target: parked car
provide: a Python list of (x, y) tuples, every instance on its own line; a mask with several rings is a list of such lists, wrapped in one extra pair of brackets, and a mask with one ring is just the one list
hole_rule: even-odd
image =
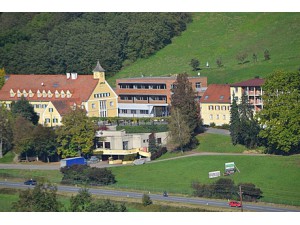
[(92, 157), (88, 160), (87, 161), (88, 164), (98, 163), (99, 162), (99, 158), (98, 158), (95, 156), (90, 156)]
[(36, 185), (37, 184), (36, 180), (31, 179), (26, 181), (23, 183), (26, 185)]
[(236, 201), (230, 201), (229, 204), (229, 206), (234, 207), (241, 207), (242, 205), (240, 202)]
[(168, 197), (168, 193), (165, 191), (164, 190), (163, 195), (164, 197)]

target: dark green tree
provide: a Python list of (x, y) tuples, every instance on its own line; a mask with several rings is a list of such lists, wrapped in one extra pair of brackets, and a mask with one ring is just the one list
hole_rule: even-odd
[(56, 145), (57, 147), (55, 131), (52, 128), (48, 127), (43, 127), (42, 125), (38, 125), (34, 128), (33, 133), (33, 137), (34, 149), (38, 157), (41, 157), (43, 161), (45, 161), (50, 162), (50, 158), (56, 155)]
[(159, 147), (157, 145), (155, 135), (156, 134), (152, 133), (149, 135), (149, 147), (148, 145), (149, 152), (154, 153), (158, 151), (159, 149)]
[(82, 154), (90, 154), (92, 149), (94, 145), (95, 132), (96, 128), (95, 125), (90, 118), (86, 116), (86, 112), (84, 109), (76, 108), (74, 110), (70, 110), (68, 114), (63, 117), (62, 121), (63, 125), (56, 130), (58, 147), (56, 152), (63, 158), (78, 156)]
[(199, 70), (200, 62), (198, 59), (193, 58), (192, 60), (191, 58), (190, 64), (193, 70), (194, 71), (195, 71)]
[(264, 92), (263, 96), (264, 104), (264, 108), (258, 113), (259, 122), (262, 128), (262, 129), (258, 135), (266, 140), (266, 146), (269, 153), (286, 154), (300, 153), (300, 75), (300, 71), (294, 72), (275, 71), (268, 76), (262, 88)]
[(4, 68), (1, 69), (0, 67), (0, 91), (5, 82), (5, 76), (6, 74)]
[(12, 146), (13, 138), (13, 129), (12, 131), (13, 123), (11, 114), (12, 113), (5, 108), (6, 107), (0, 106), (0, 159), (4, 155), (9, 151), (12, 150), (13, 144)]
[(142, 202), (143, 206), (147, 206), (152, 204), (153, 203), (149, 195), (147, 194), (143, 194), (142, 198)]
[(234, 93), (232, 96), (232, 102), (230, 112), (230, 129), (229, 127), (231, 139), (233, 145), (235, 145), (239, 143), (241, 130), (239, 129), (241, 128), (240, 121), (239, 111), (237, 103), (237, 100)]
[(87, 188), (84, 188), (80, 189), (77, 195), (70, 198), (70, 211), (75, 212), (86, 212), (88, 207), (91, 203), (92, 201), (92, 197)]
[(13, 209), (18, 212), (59, 212), (61, 205), (57, 198), (57, 188), (53, 185), (51, 189), (46, 187), (43, 183), (39, 183), (32, 191), (32, 189), (28, 189), (20, 192), (18, 201), (13, 203)]
[(35, 125), (37, 124), (39, 120), (39, 116), (37, 114), (34, 110), (33, 106), (32, 106), (27, 99), (22, 96), (20, 100), (19, 100), (14, 104), (12, 104), (12, 106), (11, 110), (14, 116), (18, 116), (18, 115), (23, 117), (34, 124)]
[(200, 109), (196, 100), (196, 94), (193, 89), (191, 84), (188, 79), (188, 75), (186, 74), (179, 74), (174, 84), (174, 88), (172, 90), (173, 94), (171, 97), (171, 107), (177, 108), (180, 112), (182, 114), (186, 115), (187, 119), (187, 124), (190, 128), (192, 132), (192, 136), (194, 136), (197, 132), (201, 131), (202, 121), (200, 117)]

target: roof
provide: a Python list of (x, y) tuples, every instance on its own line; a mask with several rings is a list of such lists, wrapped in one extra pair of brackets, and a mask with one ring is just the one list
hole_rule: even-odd
[(204, 93), (201, 99), (200, 98), (200, 103), (231, 103), (230, 96), (230, 85), (228, 84), (210, 84)]
[[(18, 90), (22, 93), (24, 89), (27, 93), (31, 90), (34, 94), (34, 97), (26, 97), (30, 101), (46, 101), (63, 100), (65, 99), (72, 100), (78, 104), (82, 102), (87, 101), (98, 83), (98, 79), (93, 79), (93, 75), (78, 75), (76, 79), (67, 79), (67, 75), (10, 75), (9, 79), (5, 83), (0, 92), (0, 100), (10, 100), (14, 101), (21, 99), (16, 95), (10, 98), (10, 90), (12, 89), (15, 94)], [(65, 93), (69, 90), (71, 94), (71, 98), (55, 98), (55, 91), (64, 91)], [(38, 97), (37, 93), (38, 89), (41, 93), (43, 90), (47, 92), (49, 91), (53, 94), (52, 97)]]
[(97, 64), (93, 71), (94, 72), (105, 72), (105, 71), (101, 66), (98, 60), (97, 63)]
[(248, 80), (241, 82), (236, 83), (229, 85), (232, 87), (248, 87), (252, 86), (253, 88), (253, 86), (258, 87), (263, 85), (265, 81), (264, 79), (260, 78), (255, 78), (253, 79)]
[(52, 103), (59, 113), (60, 115), (64, 115), (68, 113), (71, 109), (70, 106), (74, 105), (73, 104), (71, 101), (67, 100), (59, 100), (57, 101), (52, 101)]

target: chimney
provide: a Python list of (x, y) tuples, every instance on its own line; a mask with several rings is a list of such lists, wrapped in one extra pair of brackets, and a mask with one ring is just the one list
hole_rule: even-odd
[(77, 79), (77, 73), (71, 73), (71, 79), (73, 80)]
[(67, 79), (69, 79), (71, 75), (69, 74), (71, 73), (66, 73)]

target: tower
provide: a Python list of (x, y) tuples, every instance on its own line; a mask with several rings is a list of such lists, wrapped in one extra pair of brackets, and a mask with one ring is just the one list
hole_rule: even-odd
[(93, 78), (95, 79), (99, 79), (99, 82), (104, 82), (105, 80), (105, 71), (101, 66), (98, 60), (97, 63), (97, 64), (93, 71)]

